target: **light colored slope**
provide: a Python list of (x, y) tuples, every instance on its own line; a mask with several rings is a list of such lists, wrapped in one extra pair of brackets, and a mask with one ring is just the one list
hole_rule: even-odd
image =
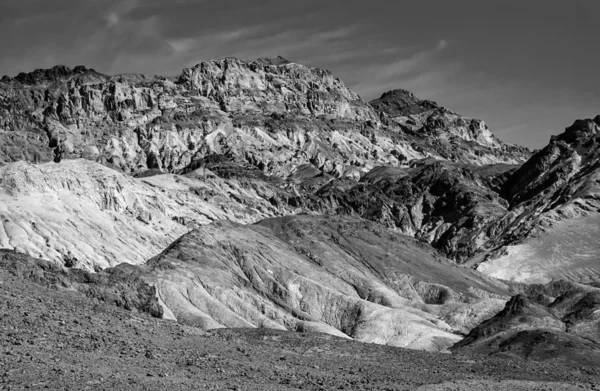
[(182, 238), (166, 251), (148, 264), (163, 301), (180, 321), (205, 328), (234, 327), (264, 327), (295, 330), (310, 328), (320, 324), (321, 331), (341, 335), (349, 335), (362, 341), (433, 350), (446, 347), (458, 341), (460, 337), (449, 332), (451, 328), (431, 315), (400, 304), (407, 301), (388, 289), (388, 296), (397, 303), (394, 309), (361, 299), (353, 286), (294, 252), (290, 247), (273, 236), (227, 222), (220, 222), (194, 231)]
[(524, 243), (507, 247), (504, 255), (479, 265), (478, 270), (493, 277), (508, 280), (531, 283), (545, 283), (552, 280), (563, 279), (584, 283), (600, 282), (600, 215), (592, 214), (591, 216), (572, 219), (555, 222), (553, 226), (537, 237), (527, 239)]
[[(463, 325), (475, 325), (502, 308), (505, 301), (488, 291), (480, 297), (468, 293), (472, 287), (486, 287), (491, 291), (502, 290), (473, 272), (443, 263), (415, 241), (386, 230), (369, 234), (374, 224), (351, 218), (316, 216), (299, 216), (271, 219), (249, 227), (223, 221), (201, 227), (182, 237), (145, 265), (146, 278), (157, 287), (162, 301), (178, 321), (207, 329), (226, 327), (264, 327), (293, 330), (311, 330), (352, 337), (360, 341), (429, 350), (444, 350), (462, 338), (455, 331), (463, 331)], [(426, 304), (433, 285), (448, 293), (448, 303)], [(361, 229), (367, 238), (355, 246), (343, 238), (349, 231)], [(436, 284), (447, 280), (456, 290)], [(306, 246), (313, 243), (311, 254), (307, 253)]]
[(80, 159), (37, 165), (19, 161), (0, 168), (0, 247), (18, 250), (35, 257), (40, 257), (62, 263), (68, 258), (76, 258), (78, 267), (89, 268), (113, 266), (122, 262), (140, 264), (159, 253), (177, 238), (196, 226), (220, 219), (226, 219), (246, 223), (272, 216), (277, 210), (252, 189), (243, 189), (233, 180), (226, 187), (215, 177), (205, 181), (168, 174), (142, 179), (136, 179), (94, 162)]

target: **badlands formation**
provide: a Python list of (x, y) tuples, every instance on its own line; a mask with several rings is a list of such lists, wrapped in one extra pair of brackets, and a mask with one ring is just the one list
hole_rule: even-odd
[(41, 266), (44, 278), (33, 279), (44, 284), (65, 286), (91, 297), (197, 329), (254, 328), (325, 333), (346, 339), (423, 350), (526, 357), (594, 364), (599, 358), (600, 210), (598, 182), (600, 177), (600, 117), (577, 121), (537, 153), (499, 141), (481, 120), (467, 118), (401, 89), (388, 92), (367, 103), (326, 70), (311, 68), (278, 57), (248, 61), (230, 58), (202, 63), (174, 77), (150, 77), (133, 74), (109, 76), (84, 67), (57, 67), (0, 79), (0, 247), (20, 254), (8, 263), (21, 278), (31, 278)]

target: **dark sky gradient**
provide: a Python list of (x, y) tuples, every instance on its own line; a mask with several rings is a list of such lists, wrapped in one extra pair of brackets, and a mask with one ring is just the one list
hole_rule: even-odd
[(483, 119), (501, 139), (535, 148), (545, 146), (551, 134), (559, 133), (576, 119), (600, 114), (600, 1), (510, 0), (497, 1), (453, 0), (421, 1), (379, 0), (289, 0), (266, 1), (231, 0), (0, 0), (0, 74), (15, 75), (20, 72), (62, 64), (71, 66), (82, 64), (110, 74), (129, 72), (172, 75), (201, 61), (230, 56), (253, 58), (269, 55), (282, 55), (296, 62), (329, 69), (366, 100), (379, 96), (385, 90), (404, 87), (420, 97), (434, 100), (464, 115)]

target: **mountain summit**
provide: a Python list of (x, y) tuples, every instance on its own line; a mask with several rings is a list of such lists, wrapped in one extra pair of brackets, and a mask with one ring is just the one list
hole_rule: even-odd
[(371, 105), (376, 111), (384, 113), (391, 117), (405, 117), (414, 114), (419, 114), (425, 111), (437, 109), (440, 107), (435, 102), (418, 99), (414, 94), (406, 90), (400, 89), (384, 92), (380, 98), (370, 102)]

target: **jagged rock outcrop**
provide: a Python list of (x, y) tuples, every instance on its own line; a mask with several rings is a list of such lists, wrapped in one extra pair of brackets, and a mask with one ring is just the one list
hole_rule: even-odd
[(600, 319), (597, 314), (600, 307), (600, 290), (577, 284), (561, 281), (557, 281), (547, 285), (536, 285), (521, 287), (522, 293), (512, 297), (503, 310), (471, 331), (467, 337), (452, 347), (453, 350), (462, 352), (492, 355), (506, 355), (543, 360), (552, 360), (574, 364), (588, 364), (597, 365), (600, 361)]
[(163, 315), (163, 309), (157, 296), (156, 288), (144, 281), (141, 277), (140, 267), (128, 264), (122, 264), (114, 268), (110, 268), (94, 273), (74, 268), (66, 268), (53, 262), (34, 258), (12, 250), (0, 249), (0, 267), (3, 271), (7, 271), (11, 274), (42, 285), (59, 289), (66, 289), (79, 291), (86, 296), (103, 302), (110, 303), (129, 310), (145, 313), (160, 319)]
[[(488, 186), (487, 177), (470, 166), (432, 160), (416, 163), (402, 175), (395, 177), (388, 176), (389, 171), (379, 170), (366, 175), (360, 185), (338, 196), (343, 201), (339, 203), (342, 209), (351, 206), (364, 217), (381, 223), (428, 242), (443, 252), (459, 260), (467, 259), (479, 250), (479, 246), (494, 233), (486, 231), (488, 223), (502, 217), (506, 212), (506, 202)], [(499, 167), (503, 170), (511, 167)]]
[[(312, 162), (321, 169), (341, 175), (353, 175), (355, 164), (395, 163), (397, 159), (389, 152), (395, 148), (391, 140), (380, 140), (380, 146), (372, 145), (370, 136), (378, 126), (376, 113), (364, 102), (327, 71), (287, 62), (247, 61), (226, 59), (202, 63), (174, 78), (150, 78), (140, 75), (122, 75), (111, 77), (80, 67), (73, 70), (62, 67), (2, 79), (0, 83), (0, 131), (15, 147), (3, 151), (5, 161), (21, 160), (46, 161), (52, 155), (55, 161), (80, 157), (114, 165), (130, 173), (145, 169), (159, 169), (172, 172), (183, 169), (193, 161), (214, 153), (231, 155), (244, 162), (249, 162), (269, 173), (289, 172), (295, 165)], [(14, 151), (24, 140), (36, 140), (26, 152)]]
[(232, 58), (217, 61), (205, 62), (184, 70), (176, 82), (191, 92), (195, 92), (216, 102), (222, 110), (228, 113), (254, 113), (304, 115), (317, 116), (321, 115), (363, 121), (376, 120), (374, 113), (362, 100), (359, 96), (345, 87), (342, 82), (325, 69), (311, 68), (287, 61), (273, 61), (267, 62), (263, 60), (248, 62)]
[(284, 184), (294, 195), (281, 200), (292, 207), (298, 207), (312, 212), (359, 216), (429, 243), (450, 257), (463, 261), (477, 253), (490, 238), (494, 238), (499, 228), (489, 226), (503, 218), (507, 212), (508, 204), (498, 193), (505, 178), (516, 167), (508, 165), (474, 166), (430, 159), (414, 162), (407, 168), (377, 167), (365, 174), (359, 182), (346, 179), (339, 179), (323, 174), (311, 167), (300, 167)]
[(400, 89), (396, 89), (383, 93), (379, 99), (375, 99), (369, 103), (377, 112), (382, 113), (392, 118), (405, 117), (433, 110), (442, 109), (435, 102), (427, 100), (420, 100), (412, 93), (408, 91)]
[[(506, 197), (514, 205), (526, 203), (531, 204), (542, 200), (549, 206), (569, 203), (579, 207), (582, 212), (588, 210), (597, 212), (598, 208), (593, 202), (598, 189), (594, 187), (600, 162), (600, 115), (592, 119), (578, 120), (563, 133), (552, 137), (550, 143), (536, 154), (516, 172), (511, 177), (504, 187)], [(593, 203), (586, 205), (588, 201)]]

